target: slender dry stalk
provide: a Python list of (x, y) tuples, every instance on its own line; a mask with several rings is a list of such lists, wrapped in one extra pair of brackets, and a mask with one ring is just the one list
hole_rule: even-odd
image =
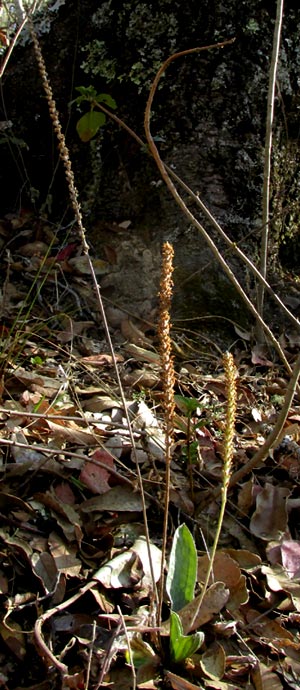
[[(270, 285), (262, 275), (259, 270), (248, 257), (240, 248), (237, 243), (231, 240), (202, 200), (199, 195), (194, 193), (190, 187), (175, 173), (173, 169), (163, 162), (163, 164), (170, 177), (182, 187), (188, 196), (203, 213), (206, 217), (212, 226), (222, 238), (232, 252), (238, 255), (241, 260), (246, 264), (249, 269), (255, 276), (258, 282), (262, 284), (264, 288), (271, 296), (280, 308), (297, 329), (299, 329), (300, 324), (298, 319), (291, 312), (274, 291)], [(129, 133), (132, 138), (144, 149), (146, 143), (120, 118), (116, 114), (111, 112), (101, 103), (94, 102), (94, 107), (102, 111), (111, 119), (122, 128)], [(187, 278), (185, 282), (193, 279), (197, 272), (195, 272)], [(153, 154), (149, 149), (149, 154)]]
[(58, 112), (54, 98), (40, 46), (33, 24), (32, 19), (28, 18), (30, 30), (39, 71), (46, 96), (48, 104), (49, 112), (53, 127), (57, 138), (59, 154), (64, 166), (66, 179), (71, 203), (78, 226), (78, 229), (84, 253), (88, 255), (89, 248), (86, 241), (85, 232), (78, 196), (78, 192), (76, 186), (68, 149), (62, 129)]
[(119, 612), (120, 619), (125, 636), (126, 640), (129, 659), (132, 676), (132, 684), (131, 686), (132, 690), (136, 690), (137, 686), (137, 680), (136, 673), (134, 665), (132, 650), (131, 644), (130, 641), (130, 637), (128, 631), (123, 614), (121, 610), (120, 606), (117, 606), (118, 614)]
[[(71, 204), (74, 212), (78, 227), (78, 231), (83, 251), (88, 261), (93, 286), (95, 291), (99, 309), (101, 315), (106, 336), (112, 358), (125, 416), (127, 423), (132, 449), (132, 453), (135, 461), (139, 490), (141, 496), (145, 534), (147, 543), (148, 556), (154, 596), (154, 601), (158, 601), (158, 597), (151, 553), (146, 504), (142, 478), (137, 455), (135, 442), (125, 396), (119, 372), (113, 345), (110, 334), (107, 321), (100, 289), (89, 252), (89, 247), (86, 240), (86, 235), (81, 212), (74, 176), (70, 159), (69, 152), (61, 126), (59, 116), (41, 50), (39, 42), (31, 19), (29, 19), (29, 24), (37, 62), (48, 104), (49, 112), (53, 127), (57, 137), (59, 154), (64, 166)], [(63, 663), (61, 670), (65, 669)]]
[(90, 643), (90, 647), (89, 651), (87, 667), (86, 676), (85, 686), (84, 690), (88, 690), (89, 688), (90, 677), (91, 671), (92, 660), (95, 642), (96, 636), (96, 620), (94, 620), (92, 630), (92, 635)]
[[(268, 97), (267, 104), (266, 127), (265, 149), (264, 156), (264, 170), (262, 200), (262, 230), (261, 239), (260, 270), (261, 274), (266, 280), (267, 272), (268, 242), (269, 232), (269, 214), (270, 192), (271, 159), (275, 96), (276, 76), (278, 63), (283, 13), (284, 0), (277, 0), (276, 7), (276, 17), (274, 30), (272, 55), (269, 76)], [(263, 283), (259, 283), (258, 288), (258, 298), (257, 309), (260, 316), (263, 317), (264, 298), (265, 290)], [(260, 322), (257, 325), (257, 332), (260, 340), (263, 341), (263, 333)]]
[(237, 397), (236, 380), (237, 372), (234, 363), (232, 353), (226, 352), (223, 357), (223, 361), (225, 373), (227, 400), (226, 419), (223, 446), (223, 471), (221, 491), (221, 503), (216, 531), (210, 557), (209, 564), (204, 582), (199, 599), (199, 602), (189, 629), (192, 629), (195, 621), (197, 619), (209, 582), (213, 568), (215, 556), (223, 522), (227, 500), (228, 489), (230, 482), (232, 463), (234, 452), (234, 441)]
[[(34, 1), (31, 7), (27, 7), (25, 12), (24, 8), (20, 8), (19, 17), (20, 24), (16, 31), (16, 32), (11, 41), (7, 51), (2, 62), (0, 66), (0, 80), (4, 73), (7, 66), (8, 62), (17, 43), (19, 37), (28, 20), (30, 15), (33, 15), (38, 6), (38, 1)], [(15, 3), (15, 9), (19, 6)]]
[(163, 400), (165, 424), (165, 440), (166, 448), (165, 457), (166, 461), (165, 480), (165, 492), (164, 519), (162, 541), (162, 554), (160, 586), (157, 615), (157, 626), (161, 625), (161, 616), (164, 592), (164, 569), (168, 528), (169, 497), (170, 491), (170, 470), (174, 425), (174, 413), (175, 409), (174, 396), (175, 374), (172, 353), (172, 347), (170, 334), (171, 326), (170, 313), (173, 285), (172, 274), (173, 276), (173, 261), (174, 251), (173, 246), (167, 242), (163, 244), (162, 253), (162, 267), (159, 297), (159, 313), (158, 332), (160, 348), (161, 362), (161, 374), (163, 390)]
[(155, 161), (163, 179), (172, 195), (183, 212), (189, 220), (200, 232), (205, 239), (214, 256), (222, 267), (226, 275), (234, 286), (261, 328), (267, 335), (274, 348), (278, 353), (290, 374), (292, 369), (278, 341), (271, 330), (267, 325), (240, 284), (235, 275), (209, 235), (202, 225), (195, 217), (189, 209), (183, 199), (178, 192), (161, 158), (158, 150), (151, 133), (150, 124), (152, 103), (160, 80), (167, 67), (173, 60), (191, 53), (209, 49), (223, 47), (233, 41), (228, 41), (220, 44), (191, 49), (171, 55), (163, 64), (159, 69), (152, 83), (148, 99), (145, 110), (144, 121), (145, 134), (150, 151)]
[[(264, 444), (259, 448), (251, 459), (244, 465), (237, 470), (231, 477), (229, 486), (232, 487), (242, 480), (245, 476), (258, 466), (263, 463), (268, 456), (271, 449), (275, 448), (279, 444), (284, 432), (283, 432), (285, 423), (287, 419), (298, 384), (298, 380), (300, 375), (300, 356), (299, 354), (294, 365), (293, 372), (287, 387), (283, 404), (278, 416), (275, 424), (272, 430), (266, 439)], [(220, 487), (216, 487), (210, 494), (210, 498), (217, 498), (221, 492)]]

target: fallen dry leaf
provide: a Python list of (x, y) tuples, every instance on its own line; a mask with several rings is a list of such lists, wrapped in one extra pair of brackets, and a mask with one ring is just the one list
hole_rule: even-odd
[(287, 509), (286, 500), (290, 493), (289, 489), (272, 485), (273, 484), (266, 483), (264, 488), (258, 494), (256, 500), (256, 509), (250, 521), (250, 530), (255, 536), (265, 540), (275, 540), (279, 539), (286, 533), (288, 525), (287, 520)]
[[(222, 582), (216, 582), (207, 590), (198, 614), (192, 626), (191, 623), (197, 610), (201, 596), (198, 596), (178, 612), (182, 623), (184, 636), (202, 626), (210, 620), (217, 613), (224, 607), (228, 600), (230, 595), (229, 591)], [(165, 621), (162, 626), (163, 634), (168, 634), (169, 628), (169, 621)]]
[[(96, 496), (81, 503), (80, 509), (83, 513), (109, 511), (130, 512), (138, 512), (142, 511), (142, 501), (140, 495), (128, 486), (117, 486), (112, 488), (107, 492), (99, 496)], [(146, 500), (146, 505), (149, 503)]]
[(122, 334), (126, 340), (130, 343), (140, 347), (149, 346), (151, 345), (151, 340), (145, 336), (145, 335), (137, 326), (133, 324), (131, 320), (127, 318), (121, 322), (121, 330)]
[[(240, 568), (237, 562), (230, 557), (228, 553), (222, 551), (218, 551), (215, 556), (214, 560), (212, 578), (213, 581), (221, 581), (229, 590), (230, 596), (226, 604), (228, 610), (233, 610), (238, 609), (240, 605), (246, 603), (249, 597), (246, 585), (246, 580), (245, 576), (241, 574)], [(209, 564), (209, 559), (206, 554), (198, 559), (198, 574), (197, 579), (201, 582), (205, 582), (204, 581)]]
[(110, 490), (110, 486), (108, 482), (111, 476), (111, 473), (98, 465), (94, 464), (91, 460), (93, 459), (97, 460), (111, 468), (114, 469), (115, 467), (114, 461), (112, 455), (101, 449), (97, 449), (90, 457), (90, 459), (86, 461), (81, 471), (79, 478), (81, 482), (95, 494), (102, 494)]
[(215, 642), (209, 646), (201, 656), (200, 665), (205, 675), (209, 678), (214, 680), (222, 678), (224, 674), (226, 665), (226, 656), (223, 647), (219, 643)]

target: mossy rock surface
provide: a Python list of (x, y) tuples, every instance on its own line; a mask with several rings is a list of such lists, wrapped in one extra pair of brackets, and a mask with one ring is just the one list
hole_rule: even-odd
[[(118, 105), (117, 114), (143, 137), (143, 115), (150, 82), (158, 65), (173, 52), (235, 37), (233, 45), (179, 59), (168, 70), (155, 97), (151, 125), (162, 157), (204, 201), (233, 240), (241, 242), (246, 252), (256, 260), (259, 248), (259, 228), (261, 212), (262, 166), (267, 85), (273, 32), (275, 7), (266, 0), (230, 0), (225, 7), (219, 0), (212, 4), (207, 0), (183, 3), (178, 0), (146, 3), (135, 1), (121, 3), (111, 0), (100, 4), (95, 0), (69, 1), (53, 12), (48, 32), (39, 36), (49, 75), (68, 143), (91, 246), (100, 257), (107, 238), (101, 235), (99, 221), (120, 223), (125, 219), (131, 220), (130, 233), (140, 239), (153, 254), (153, 275), (147, 283), (149, 293), (143, 300), (155, 301), (158, 287), (159, 249), (164, 240), (174, 243), (176, 254), (176, 275), (181, 277), (175, 297), (176, 309), (223, 314), (244, 324), (248, 316), (217, 265), (207, 268), (212, 259), (200, 234), (193, 230), (162, 183), (155, 165), (129, 135), (110, 122), (90, 144), (83, 144), (76, 135), (76, 124), (79, 114), (74, 108), (70, 114), (68, 103), (77, 95), (74, 86), (93, 84), (98, 91), (110, 93)], [(2, 146), (2, 214), (34, 202), (38, 214), (45, 207), (51, 220), (72, 219), (61, 165), (56, 172), (57, 153), (31, 45), (15, 49), (3, 81), (5, 109), (1, 117), (12, 121), (14, 135), (26, 142), (26, 148)], [(300, 56), (298, 45), (300, 9), (292, 0), (286, 4), (279, 75), (281, 101), (276, 102), (276, 145), (280, 145), (285, 122), (294, 138)], [(244, 286), (246, 273), (228, 254), (228, 260)], [(127, 299), (120, 279), (115, 288), (116, 298)], [(128, 282), (134, 280), (134, 264), (128, 264)], [(196, 269), (200, 271), (198, 277), (180, 286)], [(200, 219), (210, 233), (209, 224), (199, 215)], [(212, 235), (223, 252), (225, 247)]]

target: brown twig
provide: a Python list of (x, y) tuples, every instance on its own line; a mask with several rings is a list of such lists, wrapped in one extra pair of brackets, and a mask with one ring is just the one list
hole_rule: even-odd
[(38, 2), (36, 0), (31, 7), (27, 9), (26, 14), (23, 19), (14, 36), (11, 41), (0, 68), (0, 80), (4, 73), (7, 66), (9, 60), (16, 45), (18, 39), (20, 35), (28, 20), (29, 16), (33, 14), (37, 6)]
[(98, 305), (111, 355), (116, 377), (121, 399), (123, 404), (125, 417), (127, 422), (133, 457), (135, 461), (137, 475), (143, 510), (143, 517), (153, 589), (157, 599), (157, 591), (151, 554), (150, 541), (147, 516), (147, 512), (142, 477), (137, 455), (135, 442), (124, 392), (113, 345), (109, 329), (100, 289), (89, 252), (89, 247), (86, 240), (86, 234), (79, 202), (78, 197), (78, 192), (75, 185), (75, 180), (70, 159), (69, 152), (61, 126), (58, 112), (52, 91), (38, 39), (34, 29), (32, 19), (29, 23), (37, 61), (43, 85), (48, 103), (49, 112), (53, 127), (57, 137), (59, 154), (64, 166), (71, 204), (74, 212), (78, 227), (78, 231), (84, 255), (86, 256), (92, 281), (94, 287)]
[(42, 628), (45, 622), (53, 616), (68, 607), (79, 599), (84, 594), (95, 586), (95, 581), (93, 580), (83, 587), (74, 595), (67, 600), (63, 602), (39, 616), (35, 624), (34, 630), (36, 643), (44, 656), (57, 668), (63, 676), (68, 675), (68, 667), (62, 662), (56, 658), (45, 642), (42, 632)]
[[(172, 179), (176, 181), (184, 190), (205, 216), (212, 226), (222, 238), (232, 252), (233, 252), (244, 262), (260, 283), (262, 283), (265, 289), (270, 295), (293, 324), (296, 328), (300, 328), (300, 322), (291, 312), (282, 301), (246, 254), (239, 248), (238, 244), (230, 239), (213, 215), (201, 199), (199, 195), (194, 193), (190, 187), (165, 163), (163, 163), (166, 170)], [(115, 114), (110, 111), (100, 103), (95, 102), (94, 106), (101, 110), (111, 119), (122, 128), (129, 133), (132, 138), (142, 147), (145, 147), (145, 142), (121, 119)], [(198, 272), (196, 271), (184, 281), (187, 282), (193, 278)], [(149, 151), (150, 155), (153, 152)], [(105, 301), (108, 301), (105, 297)]]
[(212, 239), (204, 228), (189, 209), (178, 192), (161, 158), (152, 136), (150, 126), (152, 103), (161, 77), (171, 62), (176, 59), (185, 55), (213, 48), (219, 48), (233, 42), (233, 40), (199, 48), (192, 49), (173, 54), (167, 59), (159, 69), (152, 83), (145, 111), (144, 120), (144, 125), (147, 142), (150, 150), (162, 177), (173, 197), (185, 215), (189, 220), (201, 233), (205, 239), (213, 254), (222, 267), (225, 273), (245, 303), (257, 322), (259, 323), (268, 336), (290, 374), (292, 370), (278, 341), (270, 329), (259, 314), (232, 271)]

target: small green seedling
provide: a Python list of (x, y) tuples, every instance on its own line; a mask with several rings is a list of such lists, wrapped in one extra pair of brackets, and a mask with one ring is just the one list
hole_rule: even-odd
[(104, 112), (95, 111), (97, 104), (102, 103), (111, 108), (112, 109), (116, 109), (116, 101), (108, 94), (102, 93), (98, 94), (96, 90), (93, 86), (84, 87), (84, 86), (76, 87), (76, 90), (80, 95), (69, 104), (71, 105), (75, 103), (80, 105), (84, 102), (88, 102), (90, 106), (90, 110), (81, 117), (78, 121), (76, 127), (77, 132), (80, 138), (84, 142), (88, 142), (96, 135), (98, 131), (106, 122), (106, 116)]
[(204, 639), (204, 635), (201, 631), (190, 635), (184, 635), (180, 617), (177, 612), (193, 600), (195, 596), (195, 589), (197, 578), (197, 554), (194, 540), (189, 530), (184, 523), (176, 529), (173, 540), (169, 561), (169, 568), (166, 583), (166, 588), (171, 604), (170, 627), (170, 660), (174, 663), (180, 663), (196, 652), (203, 643)]
[(195, 433), (196, 429), (205, 425), (205, 420), (199, 420), (195, 422), (193, 418), (199, 409), (200, 405), (198, 400), (194, 398), (191, 398), (180, 395), (175, 395), (174, 398), (178, 408), (186, 417), (186, 444), (182, 451), (182, 457), (186, 460), (189, 476), (191, 495), (193, 500), (194, 483), (193, 480), (193, 467), (199, 460), (199, 446)]

